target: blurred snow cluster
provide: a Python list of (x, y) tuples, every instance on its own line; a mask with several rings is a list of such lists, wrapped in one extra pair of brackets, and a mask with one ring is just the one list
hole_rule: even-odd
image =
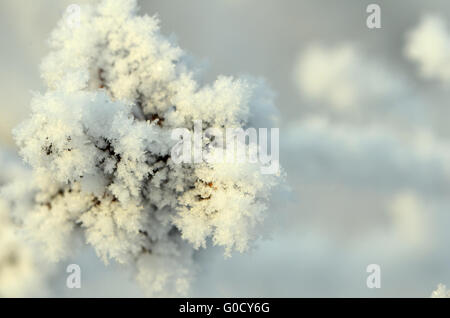
[(47, 287), (45, 281), (47, 271), (42, 267), (43, 263), (36, 252), (31, 245), (24, 241), (23, 237), (20, 233), (20, 226), (12, 212), (13, 208), (12, 203), (13, 200), (20, 197), (21, 200), (27, 200), (26, 193), (27, 186), (26, 183), (30, 176), (29, 170), (22, 165), (19, 159), (6, 150), (0, 148), (0, 164), (1, 168), (0, 173), (0, 297), (26, 297), (30, 296), (45, 295), (47, 291)]
[[(412, 79), (402, 75), (396, 66), (370, 57), (355, 44), (348, 43), (332, 46), (315, 43), (302, 50), (298, 56), (293, 73), (294, 83), (305, 102), (315, 107), (315, 114), (305, 117), (289, 127), (286, 141), (291, 153), (300, 159), (295, 163), (305, 168), (297, 172), (304, 178), (303, 183), (321, 183), (323, 177), (331, 184), (336, 184), (343, 188), (349, 188), (355, 200), (358, 193), (373, 192), (378, 198), (377, 202), (385, 202), (378, 212), (385, 210), (387, 226), (381, 231), (374, 231), (375, 227), (369, 228), (367, 222), (360, 222), (367, 225), (354, 230), (359, 233), (373, 232), (377, 255), (383, 255), (382, 245), (393, 241), (402, 255), (413, 258), (417, 255), (426, 255), (441, 246), (439, 240), (444, 234), (436, 218), (447, 220), (445, 208), (449, 203), (447, 190), (450, 185), (450, 144), (446, 133), (438, 130), (436, 126), (437, 106), (431, 104), (436, 97), (417, 89), (417, 84)], [(415, 27), (405, 35), (406, 40), (403, 55), (416, 69), (419, 78), (426, 80), (438, 80), (442, 85), (440, 93), (445, 95), (449, 80), (450, 35), (443, 19), (429, 14)], [(360, 214), (369, 215), (370, 207), (362, 205)], [(446, 294), (444, 287), (440, 286), (433, 296)]]

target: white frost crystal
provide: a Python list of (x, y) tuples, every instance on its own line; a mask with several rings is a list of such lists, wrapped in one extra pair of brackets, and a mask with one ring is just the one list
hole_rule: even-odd
[[(256, 118), (266, 122), (273, 113), (272, 95), (260, 80), (245, 78), (237, 79), (221, 76), (211, 85), (201, 84), (196, 73), (190, 70), (186, 56), (180, 48), (160, 34), (157, 18), (136, 15), (137, 6), (134, 0), (106, 0), (95, 6), (82, 6), (79, 25), (68, 24), (64, 18), (50, 38), (51, 52), (42, 63), (42, 75), (48, 87), (46, 94), (36, 94), (33, 99), (31, 117), (13, 132), (22, 156), (33, 168), (34, 176), (31, 183), (35, 188), (34, 207), (23, 218), (25, 232), (43, 247), (48, 258), (57, 261), (70, 255), (74, 236), (83, 230), (86, 240), (106, 263), (110, 260), (137, 265), (137, 279), (150, 295), (178, 295), (187, 293), (192, 274), (194, 249), (205, 246), (209, 237), (215, 245), (224, 246), (227, 256), (234, 250), (244, 252), (257, 234), (258, 226), (264, 217), (271, 188), (277, 183), (279, 174), (261, 174), (259, 164), (200, 163), (176, 164), (170, 157), (175, 141), (171, 139), (171, 129), (183, 127), (193, 131), (194, 121), (201, 120), (204, 128), (247, 127)], [(208, 140), (203, 140), (202, 148), (208, 147)]]

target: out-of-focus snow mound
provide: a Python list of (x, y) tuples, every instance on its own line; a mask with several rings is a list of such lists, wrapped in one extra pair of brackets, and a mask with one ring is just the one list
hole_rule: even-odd
[(25, 242), (24, 238), (20, 232), (20, 224), (17, 223), (12, 213), (12, 208), (8, 199), (20, 192), (26, 191), (27, 187), (26, 185), (30, 176), (30, 171), (23, 165), (18, 157), (9, 151), (4, 149), (0, 148), (0, 218), (0, 297), (19, 297), (42, 296), (47, 295), (48, 291), (46, 279), (47, 279), (48, 268), (45, 268), (45, 263), (34, 251), (32, 246)]

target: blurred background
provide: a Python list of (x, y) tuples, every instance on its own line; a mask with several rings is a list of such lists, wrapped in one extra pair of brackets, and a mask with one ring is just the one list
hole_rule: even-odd
[[(191, 296), (346, 297), (428, 297), (439, 283), (450, 284), (450, 251), (447, 243), (450, 239), (450, 127), (448, 123), (450, 112), (450, 4), (447, 0), (370, 1), (350, 0), (140, 0), (141, 12), (159, 16), (163, 35), (175, 35), (180, 46), (207, 66), (205, 76), (209, 82), (220, 74), (231, 75), (249, 74), (264, 77), (276, 93), (276, 104), (280, 113), (280, 160), (287, 174), (288, 194), (274, 194), (268, 221), (270, 234), (248, 253), (225, 260), (220, 249), (210, 248), (197, 253), (198, 271)], [(0, 0), (0, 150), (14, 155), (16, 151), (10, 130), (27, 117), (32, 92), (45, 90), (39, 74), (39, 63), (48, 52), (46, 40), (69, 4), (84, 2), (71, 0)], [(50, 281), (50, 295), (64, 297), (143, 296), (129, 273), (114, 265), (105, 267), (89, 248), (84, 248), (70, 261), (58, 265)], [(78, 263), (82, 270), (82, 289), (67, 289), (65, 284), (66, 265)], [(381, 289), (369, 289), (366, 285), (368, 264), (379, 264), (381, 268)], [(372, 2), (381, 7), (381, 29), (368, 29), (366, 8)]]

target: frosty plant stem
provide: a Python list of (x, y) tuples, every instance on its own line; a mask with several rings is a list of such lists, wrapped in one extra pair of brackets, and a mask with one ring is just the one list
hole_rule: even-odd
[[(21, 215), (24, 233), (39, 245), (49, 260), (60, 261), (72, 255), (75, 236), (82, 235), (104, 262), (115, 261), (136, 268), (137, 280), (149, 295), (187, 295), (194, 272), (193, 254), (196, 249), (207, 246), (207, 242), (224, 247), (226, 257), (234, 251), (245, 252), (253, 241), (260, 236), (260, 226), (265, 217), (271, 190), (279, 183), (278, 152), (278, 129), (271, 132), (271, 159), (267, 155), (267, 146), (257, 147), (252, 136), (254, 131), (249, 129), (250, 142), (237, 138), (241, 153), (249, 153), (254, 160), (259, 152), (259, 161), (238, 163), (233, 161), (203, 160), (196, 162), (178, 162), (172, 151), (178, 142), (172, 138), (172, 131), (184, 126), (183, 133), (204, 136), (192, 149), (210, 157), (218, 156), (231, 146), (220, 144), (208, 128), (227, 127), (244, 130), (250, 127), (269, 127), (276, 118), (277, 111), (273, 104), (273, 95), (262, 80), (248, 77), (238, 78), (219, 76), (213, 84), (204, 84), (198, 73), (192, 70), (186, 54), (173, 42), (161, 35), (156, 17), (137, 16), (136, 0), (103, 0), (97, 5), (80, 6), (76, 27), (69, 25), (64, 17), (52, 34), (49, 42), (51, 51), (40, 66), (47, 88), (46, 93), (36, 93), (32, 99), (30, 118), (15, 129), (14, 134), (22, 156), (33, 169), (32, 189), (27, 194), (31, 201), (18, 198), (11, 207), (29, 212)], [(260, 145), (267, 145), (267, 133), (260, 133)]]

